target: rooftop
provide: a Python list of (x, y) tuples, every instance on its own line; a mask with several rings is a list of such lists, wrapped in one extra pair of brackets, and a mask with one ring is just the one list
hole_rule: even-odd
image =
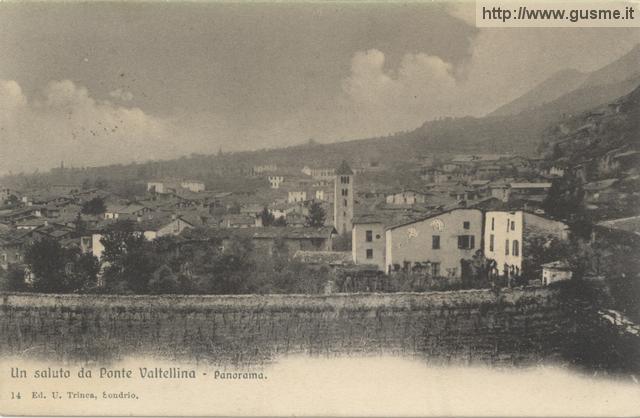
[(353, 172), (349, 166), (346, 161), (343, 160), (340, 166), (336, 169), (335, 174), (338, 175), (351, 175), (355, 174)]
[(515, 182), (510, 184), (511, 188), (550, 188), (552, 185), (552, 183), (546, 182)]
[(618, 178), (614, 178), (610, 179), (606, 179), (588, 183), (583, 186), (584, 190), (591, 191), (596, 191), (605, 189), (610, 187), (614, 185), (618, 182)]
[(640, 235), (640, 215), (637, 216), (608, 220), (598, 223), (598, 225), (613, 229), (616, 229), (634, 233)]
[(553, 261), (542, 265), (543, 268), (559, 270), (568, 271), (572, 270), (571, 269), (571, 267), (567, 262), (563, 261)]
[(305, 251), (299, 250), (294, 255), (294, 259), (303, 263), (310, 264), (337, 265), (348, 265), (353, 264), (352, 256), (351, 252), (320, 251)]

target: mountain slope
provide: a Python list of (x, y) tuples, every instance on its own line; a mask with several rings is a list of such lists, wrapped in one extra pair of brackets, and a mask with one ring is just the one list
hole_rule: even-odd
[(589, 75), (573, 69), (567, 69), (556, 73), (521, 96), (490, 113), (491, 116), (500, 116), (515, 115), (525, 110), (534, 108), (554, 100), (571, 91), (577, 88), (587, 79)]
[(610, 103), (564, 120), (546, 131), (541, 148), (543, 155), (547, 157), (549, 165), (557, 165), (572, 169), (585, 183), (583, 187), (585, 191), (584, 204), (592, 220), (613, 219), (639, 215), (640, 204), (640, 85), (629, 94)]
[(640, 76), (640, 43), (626, 54), (617, 60), (589, 74), (588, 78), (584, 82), (583, 87), (587, 87), (617, 83), (633, 78), (636, 78)]
[(554, 160), (562, 160), (571, 165), (602, 158), (609, 153), (640, 150), (640, 84), (630, 93), (605, 105), (599, 106), (591, 110), (566, 119), (546, 130), (541, 147), (542, 155)]
[(564, 113), (575, 114), (608, 102), (628, 93), (636, 87), (640, 78), (640, 43), (626, 54), (607, 65), (590, 73), (583, 73), (573, 70), (567, 70), (557, 73), (522, 96), (500, 107), (488, 115), (499, 116), (514, 115), (519, 113), (543, 108), (563, 111)]

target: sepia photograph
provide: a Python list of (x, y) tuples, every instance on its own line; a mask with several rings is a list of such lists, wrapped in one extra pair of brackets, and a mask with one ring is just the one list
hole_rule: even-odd
[(0, 415), (11, 416), (635, 416), (640, 414), (640, 6), (636, 1), (479, 0), (475, 1), (100, 1), (0, 1)]

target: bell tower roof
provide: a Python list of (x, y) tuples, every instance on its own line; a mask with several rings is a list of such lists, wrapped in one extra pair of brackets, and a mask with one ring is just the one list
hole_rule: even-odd
[(345, 160), (343, 160), (341, 164), (336, 170), (336, 175), (351, 175), (355, 174), (353, 172)]

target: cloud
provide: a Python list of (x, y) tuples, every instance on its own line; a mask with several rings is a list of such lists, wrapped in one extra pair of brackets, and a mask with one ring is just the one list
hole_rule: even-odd
[(385, 53), (375, 49), (355, 53), (351, 61), (351, 74), (342, 81), (345, 105), (360, 123), (358, 128), (362, 130), (362, 134), (383, 134), (417, 127), (428, 118), (447, 115), (451, 112), (450, 92), (456, 87), (453, 65), (436, 56), (423, 53), (406, 53), (396, 68), (385, 68)]
[(129, 101), (133, 100), (134, 96), (130, 91), (123, 90), (121, 87), (110, 92), (109, 95), (110, 97), (124, 101)]
[(448, 2), (442, 3), (445, 9), (448, 14), (459, 19), (463, 21), (469, 25), (475, 27), (476, 23), (476, 9), (475, 2), (465, 1), (452, 1)]
[[(202, 149), (204, 145), (195, 138), (191, 138), (187, 129), (167, 120), (148, 114), (136, 107), (118, 106), (107, 100), (97, 100), (91, 97), (87, 89), (68, 80), (52, 81), (38, 94), (31, 98), (26, 97), (17, 82), (12, 80), (0, 80), (0, 131), (3, 151), (0, 155), (0, 166), (3, 172), (17, 172), (48, 168), (63, 160), (69, 165), (86, 166), (161, 158), (169, 158)], [(194, 139), (190, 144), (187, 138)]]

